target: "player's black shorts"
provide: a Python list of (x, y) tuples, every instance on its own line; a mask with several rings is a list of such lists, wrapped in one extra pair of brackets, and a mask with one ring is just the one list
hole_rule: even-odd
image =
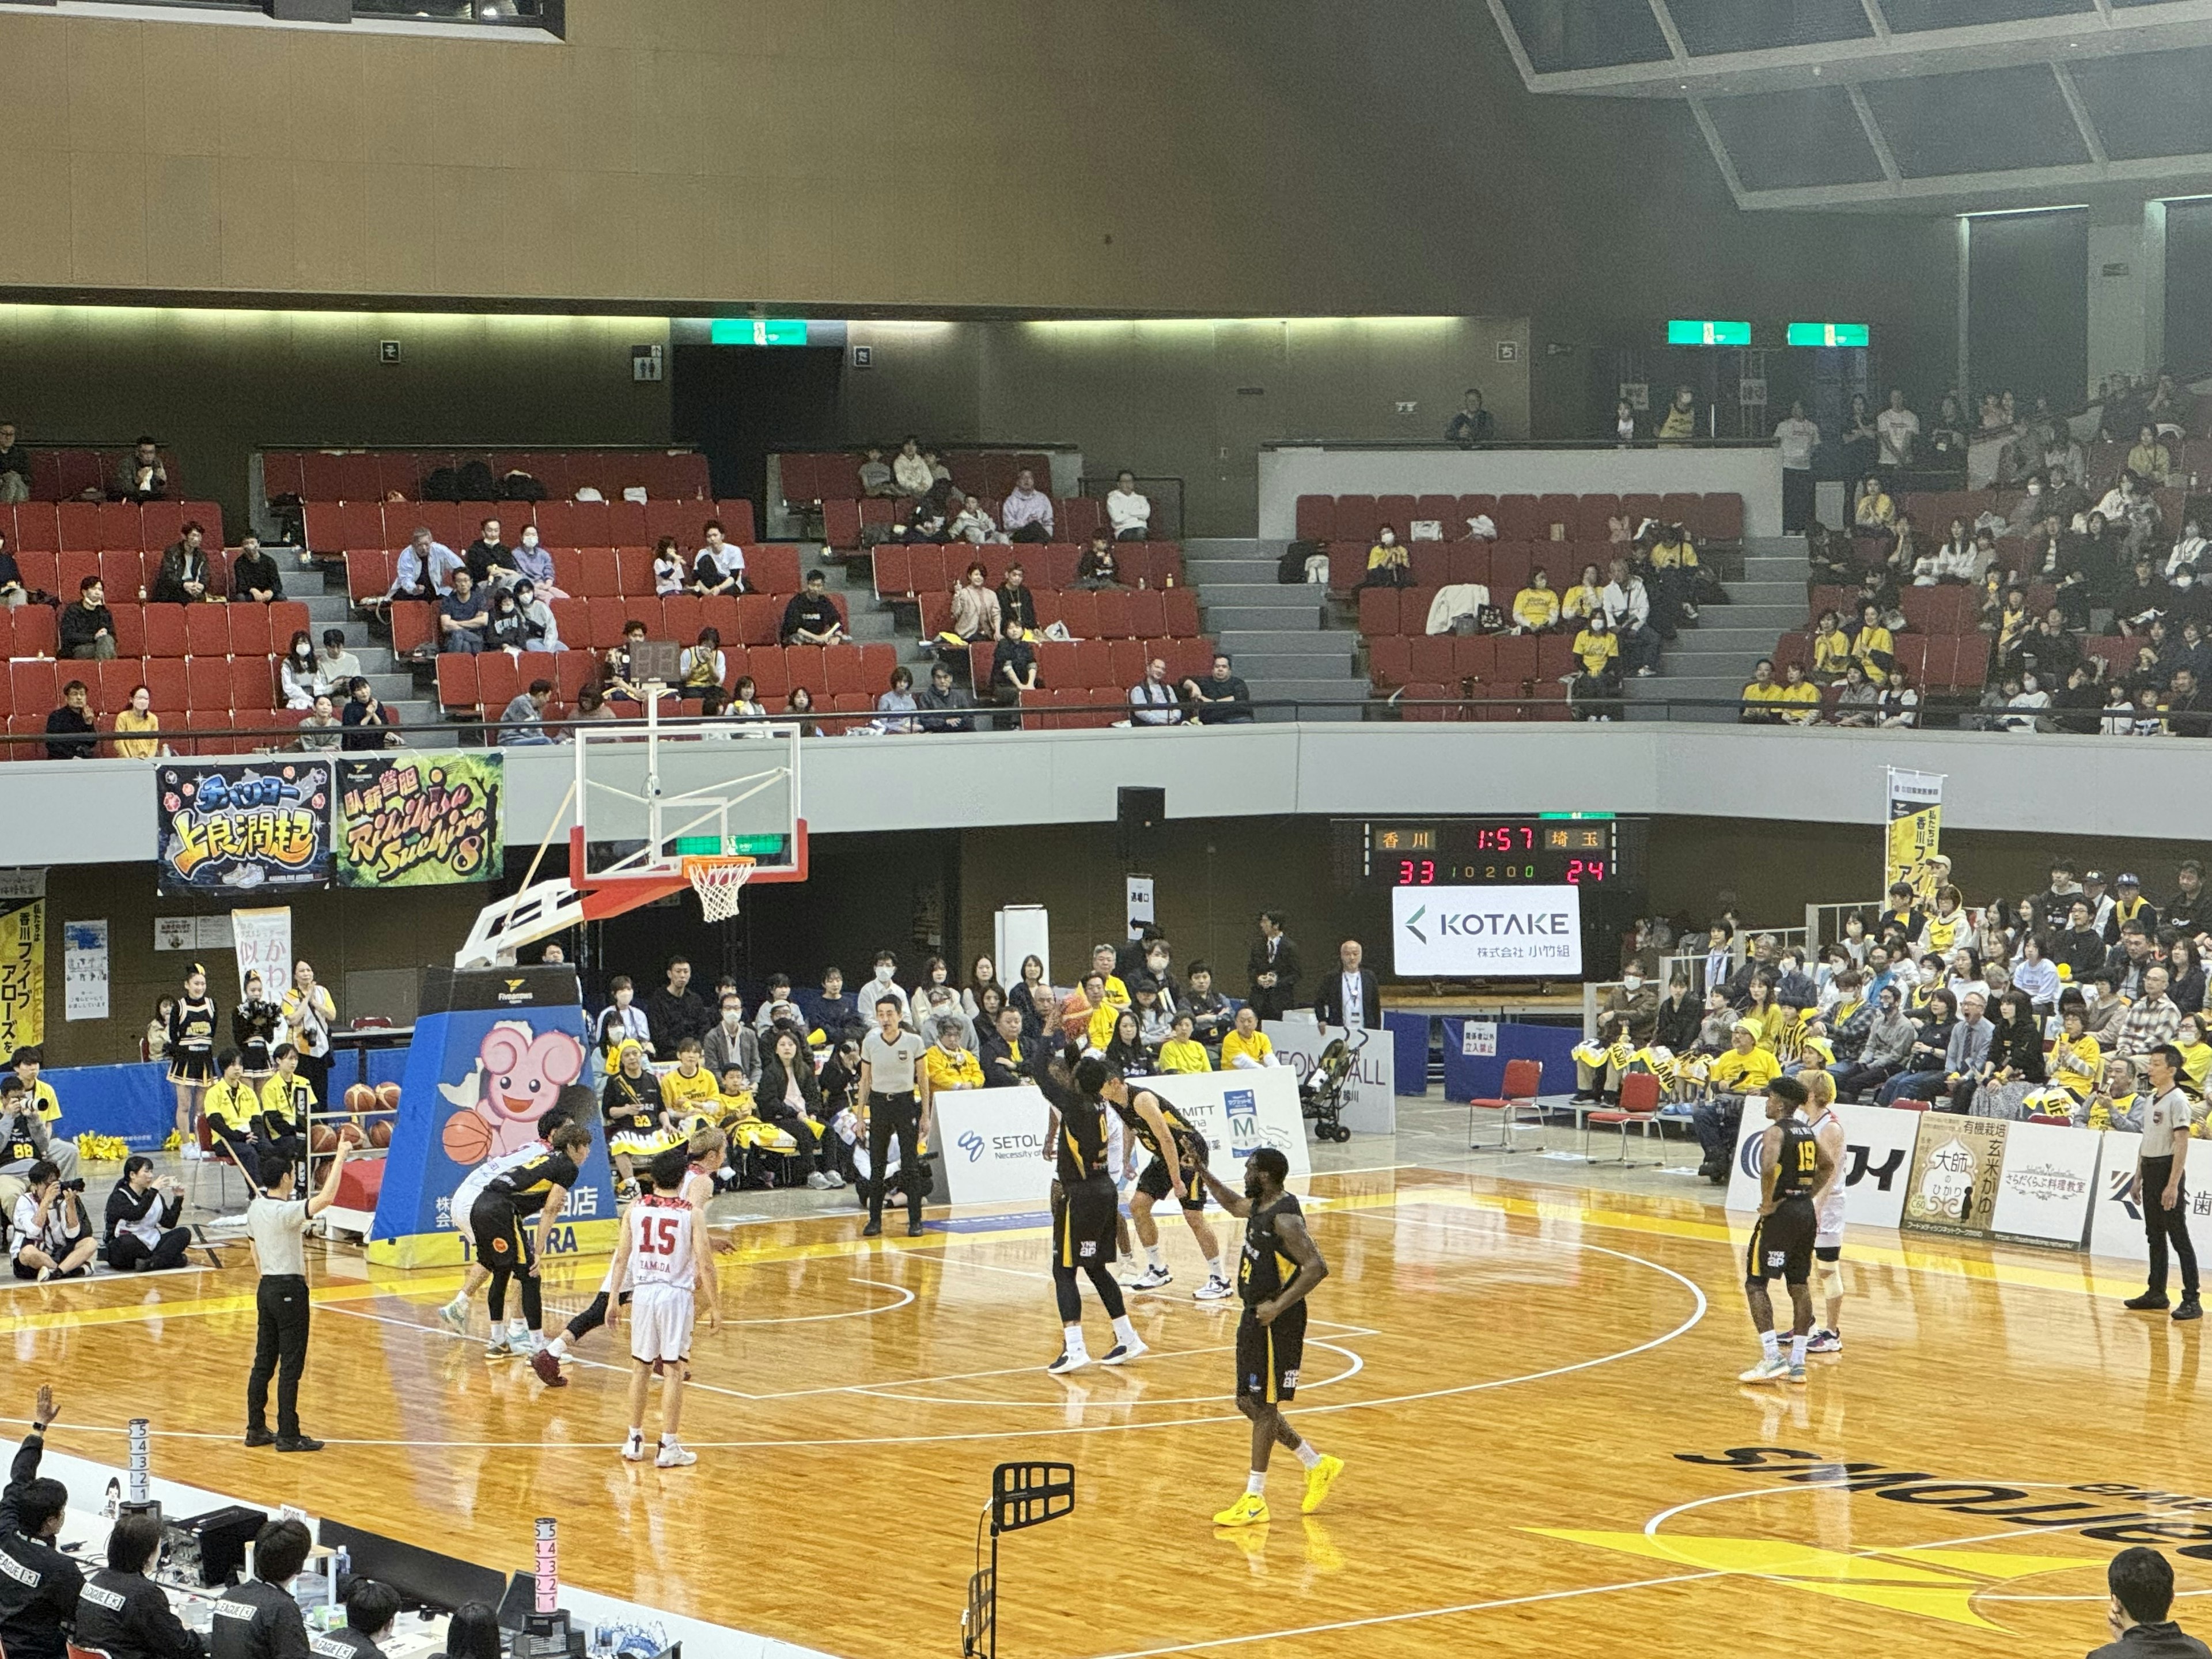
[(1808, 1196), (1785, 1199), (1775, 1210), (1755, 1223), (1747, 1250), (1745, 1266), (1747, 1283), (1762, 1284), (1778, 1277), (1792, 1286), (1808, 1283), (1817, 1235), (1817, 1214)]
[[(1185, 1212), (1196, 1212), (1205, 1209), (1207, 1199), (1206, 1188), (1193, 1163), (1202, 1167), (1206, 1160), (1208, 1146), (1203, 1137), (1194, 1133), (1178, 1140), (1187, 1194), (1180, 1201)], [(1147, 1164), (1137, 1180), (1137, 1190), (1151, 1197), (1156, 1202), (1172, 1196), (1172, 1189), (1164, 1160), (1156, 1158)]]
[(487, 1268), (515, 1270), (529, 1267), (535, 1259), (528, 1231), (522, 1226), (511, 1194), (489, 1189), (477, 1196), (468, 1218), (478, 1263)]
[(1238, 1395), (1274, 1403), (1292, 1400), (1298, 1382), (1307, 1320), (1304, 1304), (1297, 1304), (1281, 1311), (1272, 1324), (1262, 1325), (1246, 1307), (1237, 1334), (1237, 1388)]
[(1109, 1265), (1117, 1259), (1116, 1243), (1119, 1199), (1111, 1178), (1101, 1175), (1072, 1186), (1054, 1182), (1052, 1207), (1054, 1261), (1056, 1266), (1079, 1267)]

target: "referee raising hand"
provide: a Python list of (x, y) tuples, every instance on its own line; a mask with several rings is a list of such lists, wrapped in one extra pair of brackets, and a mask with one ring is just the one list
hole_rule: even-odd
[[(246, 1215), (260, 1277), (257, 1291), (257, 1335), (255, 1356), (247, 1386), (248, 1425), (244, 1443), (251, 1448), (273, 1444), (279, 1452), (320, 1451), (324, 1443), (302, 1434), (297, 1413), (298, 1389), (306, 1358), (309, 1329), (309, 1297), (305, 1270), (304, 1237), (309, 1221), (335, 1201), (349, 1148), (342, 1138), (319, 1191), (303, 1200), (294, 1198), (295, 1174), (292, 1160), (274, 1151), (264, 1153), (258, 1168), (259, 1188)], [(277, 1430), (272, 1436), (265, 1420), (267, 1396), (272, 1375), (277, 1384)]]

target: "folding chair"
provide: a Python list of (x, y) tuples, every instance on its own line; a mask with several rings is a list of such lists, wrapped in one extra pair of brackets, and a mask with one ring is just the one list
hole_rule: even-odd
[(189, 1210), (201, 1209), (199, 1196), (202, 1176), (211, 1166), (216, 1170), (218, 1183), (218, 1204), (215, 1206), (218, 1215), (228, 1211), (228, 1171), (237, 1168), (235, 1158), (227, 1147), (213, 1140), (208, 1116), (202, 1111), (196, 1117), (196, 1134), (202, 1158), (194, 1164), (186, 1204)]
[[(1538, 1060), (1523, 1058), (1510, 1060), (1505, 1066), (1500, 1097), (1474, 1098), (1470, 1101), (1469, 1150), (1492, 1150), (1509, 1153), (1520, 1150), (1514, 1143), (1514, 1132), (1519, 1110), (1526, 1109), (1538, 1111), (1540, 1139), (1543, 1126), (1543, 1113), (1537, 1098), (1542, 1085), (1542, 1065)], [(1503, 1127), (1501, 1142), (1495, 1147), (1484, 1147), (1474, 1139), (1475, 1113), (1486, 1111), (1499, 1113)]]
[(1618, 1126), (1620, 1133), (1620, 1164), (1625, 1167), (1630, 1164), (1626, 1152), (1628, 1126), (1641, 1123), (1664, 1139), (1659, 1114), (1661, 1091), (1657, 1076), (1647, 1072), (1631, 1072), (1621, 1077), (1619, 1109), (1604, 1109), (1589, 1111), (1584, 1118), (1583, 1157), (1589, 1161), (1592, 1125)]

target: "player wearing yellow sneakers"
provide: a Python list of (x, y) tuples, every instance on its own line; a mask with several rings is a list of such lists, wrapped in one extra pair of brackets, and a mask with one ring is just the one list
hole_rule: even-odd
[(1226, 1211), (1248, 1221), (1238, 1278), (1246, 1307), (1237, 1335), (1237, 1405), (1252, 1423), (1250, 1471), (1246, 1492), (1212, 1519), (1220, 1527), (1243, 1527), (1266, 1523), (1272, 1518), (1264, 1493), (1272, 1447), (1278, 1442), (1293, 1450), (1306, 1471), (1302, 1512), (1317, 1510), (1344, 1466), (1342, 1460), (1316, 1452), (1286, 1421), (1279, 1407), (1295, 1395), (1307, 1318), (1304, 1300), (1329, 1271), (1305, 1228), (1298, 1200), (1284, 1189), (1289, 1164), (1279, 1149), (1263, 1146), (1247, 1159), (1243, 1192), (1237, 1193), (1203, 1164), (1198, 1171)]

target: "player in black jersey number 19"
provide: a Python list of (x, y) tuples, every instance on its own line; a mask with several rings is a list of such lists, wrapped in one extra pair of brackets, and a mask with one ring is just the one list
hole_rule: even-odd
[(1286, 1422), (1279, 1406), (1293, 1397), (1297, 1383), (1307, 1316), (1304, 1300), (1329, 1272), (1304, 1226), (1298, 1200), (1284, 1189), (1289, 1163), (1279, 1149), (1263, 1146), (1247, 1158), (1243, 1192), (1234, 1191), (1203, 1164), (1199, 1171), (1225, 1210), (1246, 1220), (1246, 1237), (1237, 1273), (1245, 1307), (1237, 1335), (1237, 1405), (1252, 1424), (1250, 1470), (1247, 1490), (1230, 1508), (1213, 1516), (1217, 1526), (1243, 1527), (1270, 1521), (1264, 1485), (1272, 1449), (1277, 1442), (1291, 1449), (1305, 1469), (1303, 1512), (1316, 1510), (1344, 1466), (1342, 1460), (1318, 1453)]
[[(1810, 1277), (1819, 1224), (1813, 1194), (1826, 1187), (1835, 1168), (1832, 1155), (1796, 1112), (1809, 1097), (1805, 1085), (1787, 1076), (1769, 1082), (1765, 1107), (1770, 1123), (1762, 1138), (1759, 1152), (1762, 1203), (1746, 1253), (1747, 1303), (1763, 1350), (1760, 1362), (1739, 1379), (1750, 1383), (1784, 1381), (1802, 1386), (1806, 1381), (1805, 1357), (1813, 1317)], [(1780, 1355), (1768, 1285), (1778, 1275), (1788, 1285), (1793, 1307), (1793, 1323), (1788, 1362)]]

